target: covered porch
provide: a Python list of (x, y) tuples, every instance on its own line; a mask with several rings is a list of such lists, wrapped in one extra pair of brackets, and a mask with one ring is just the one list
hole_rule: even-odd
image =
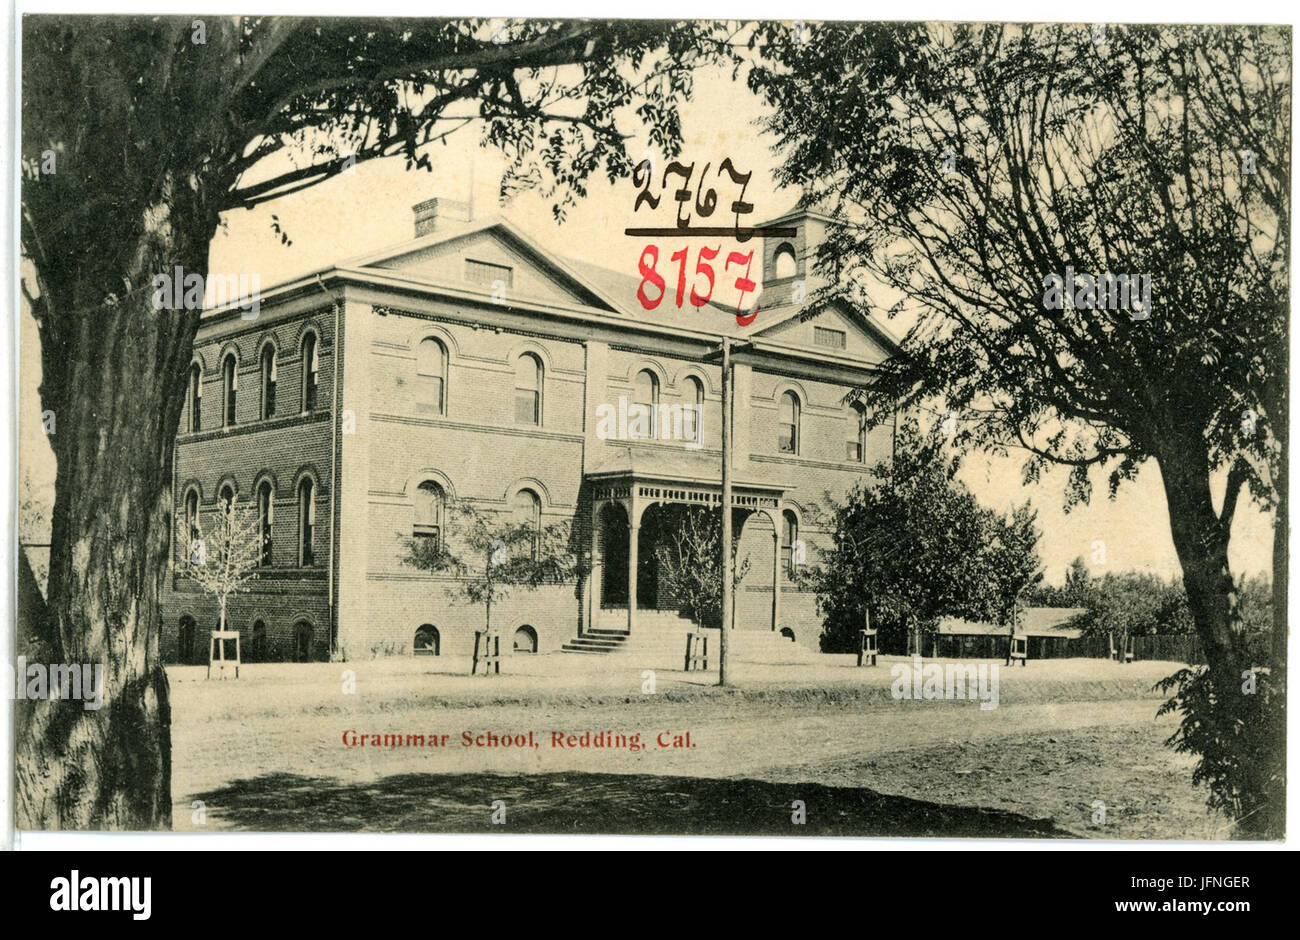
[[(603, 468), (587, 475), (591, 490), (591, 571), (586, 583), (583, 616), (584, 630), (611, 626), (615, 620), (629, 634), (663, 619), (657, 612), (676, 612), (682, 604), (661, 576), (657, 549), (678, 531), (684, 512), (692, 506), (721, 511), (720, 469), (717, 459), (701, 454), (627, 454), (618, 466)], [(789, 544), (793, 529), (784, 516), (784, 487), (753, 481), (734, 481), (730, 508), (737, 565), (748, 557), (751, 570), (736, 592), (762, 590), (767, 594), (762, 626), (775, 631), (780, 625), (781, 586), (788, 582)], [(738, 604), (733, 604), (731, 628), (736, 628)]]

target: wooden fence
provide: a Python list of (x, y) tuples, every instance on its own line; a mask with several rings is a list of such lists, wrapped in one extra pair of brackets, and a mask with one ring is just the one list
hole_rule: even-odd
[[(957, 659), (1005, 659), (1008, 652), (1009, 637), (1005, 635), (979, 634), (943, 634), (933, 638), (932, 655), (938, 658)], [(1052, 636), (1029, 636), (1028, 641), (1028, 656), (1029, 660), (1068, 658), (1109, 658), (1111, 642), (1104, 636), (1071, 638)], [(1160, 660), (1202, 665), (1206, 661), (1199, 639), (1190, 635), (1169, 636), (1138, 636), (1133, 638), (1134, 660)]]

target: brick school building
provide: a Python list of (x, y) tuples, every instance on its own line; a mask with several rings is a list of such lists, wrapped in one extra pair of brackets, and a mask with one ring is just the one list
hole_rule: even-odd
[[(791, 567), (815, 560), (828, 535), (821, 527), (825, 500), (844, 495), (892, 447), (892, 427), (867, 430), (861, 407), (844, 403), (848, 390), (870, 384), (877, 365), (897, 348), (888, 333), (863, 312), (835, 305), (810, 316), (799, 301), (815, 288), (809, 256), (831, 219), (816, 212), (792, 212), (767, 224), (795, 228), (794, 238), (762, 239), (761, 313), (750, 326), (740, 327), (731, 307), (673, 307), (671, 277), (664, 303), (648, 313), (636, 299), (639, 278), (555, 255), (506, 221), (470, 219), (466, 206), (433, 199), (415, 206), (415, 239), (262, 291), (257, 317), (235, 304), (205, 313), (195, 345), (182, 424), (175, 444), (173, 493), (177, 521), (203, 519), (225, 500), (259, 515), (262, 561), (250, 590), (232, 598), (229, 627), (240, 631), (246, 661), (469, 654), (484, 611), (453, 597), (454, 583), (404, 562), (407, 540), (446, 537), (447, 507), (454, 499), (540, 527), (568, 519), (576, 535), (584, 573), (573, 582), (517, 592), (492, 612), (508, 653), (583, 649), (593, 636), (675, 629), (683, 622), (658, 576), (655, 546), (670, 537), (674, 506), (720, 505), (721, 368), (709, 355), (726, 335), (752, 344), (736, 360), (733, 512), (739, 553), (751, 566), (737, 593), (735, 630), (768, 632), (816, 650), (821, 627), (814, 598), (791, 583)], [(208, 633), (217, 623), (217, 604), (174, 564), (164, 593), (163, 655), (170, 662), (206, 662)], [(640, 405), (654, 413), (650, 430), (634, 419)], [(175, 560), (187, 549), (178, 534)]]

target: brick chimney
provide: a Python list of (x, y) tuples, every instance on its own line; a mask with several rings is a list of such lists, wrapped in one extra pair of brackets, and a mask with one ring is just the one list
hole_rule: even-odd
[(449, 222), (472, 222), (472, 208), (469, 203), (445, 198), (431, 198), (413, 206), (416, 238), (429, 234), (437, 229), (440, 223)]

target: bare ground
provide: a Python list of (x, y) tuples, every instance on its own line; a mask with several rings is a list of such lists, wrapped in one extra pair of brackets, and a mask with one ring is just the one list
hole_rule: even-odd
[[(999, 707), (987, 711), (968, 701), (898, 701), (891, 697), (889, 666), (859, 671), (837, 656), (811, 667), (741, 667), (733, 690), (712, 689), (704, 676), (657, 669), (655, 694), (644, 694), (644, 671), (629, 663), (576, 664), (566, 656), (510, 662), (501, 678), (468, 677), (452, 662), (410, 661), (246, 667), (239, 682), (204, 681), (195, 666), (172, 669), (175, 828), (191, 830), (730, 833), (813, 835), (946, 835), (1131, 839), (1226, 839), (1226, 826), (1205, 811), (1203, 791), (1190, 783), (1191, 761), (1163, 746), (1176, 720), (1154, 718), (1160, 699), (1150, 688), (1175, 665), (1053, 661), (1002, 672)], [(446, 734), (446, 747), (345, 747), (342, 735), (350, 730), (365, 734)], [(551, 734), (640, 733), (642, 750), (552, 747)], [(463, 732), (533, 733), (537, 748), (497, 749), (459, 746)], [(505, 800), (506, 825), (491, 824), (492, 803)], [(807, 809), (806, 825), (791, 823), (796, 800)], [(344, 692), (344, 669), (355, 672), (356, 693)], [(658, 741), (681, 743), (689, 731), (691, 747), (660, 747)], [(1105, 804), (1105, 822), (1094, 825), (1097, 801)]]

